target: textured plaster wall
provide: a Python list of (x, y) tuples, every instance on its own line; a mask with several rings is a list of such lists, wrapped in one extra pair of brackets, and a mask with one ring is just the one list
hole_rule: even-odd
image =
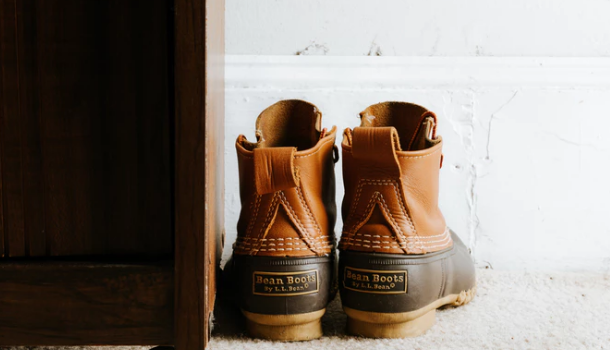
[(610, 27), (607, 22), (610, 15), (610, 0), (481, 0), (459, 1), (437, 0), (420, 1), (414, 0), (255, 0), (226, 0), (226, 49), (228, 54), (283, 55), (305, 54), (310, 55), (380, 55), (425, 56), (554, 56), (587, 57), (610, 55)]
[[(317, 104), (324, 114), (326, 127), (335, 124), (341, 129), (358, 125), (357, 113), (370, 104), (390, 100), (413, 101), (436, 111), (440, 118), (440, 131), (445, 141), (445, 164), (441, 172), (441, 207), (449, 223), (470, 247), (478, 265), (497, 269), (595, 271), (610, 272), (610, 140), (607, 136), (610, 123), (610, 0), (474, 0), (470, 1), (360, 0), (226, 0), (227, 97), (226, 142), (226, 256), (235, 237), (235, 226), (240, 207), (233, 140), (240, 132), (253, 139), (254, 120), (261, 110), (282, 98), (302, 98)], [(337, 164), (337, 203), (342, 199), (341, 164)], [(335, 232), (341, 233), (340, 217)]]
[[(439, 134), (444, 138), (444, 165), (441, 171), (441, 187), (440, 204), (448, 223), (462, 238), (472, 251), (478, 265), (504, 270), (599, 271), (610, 273), (610, 201), (610, 139), (606, 136), (610, 128), (610, 59), (539, 59), (469, 58), (311, 57), (229, 56), (227, 61), (226, 120), (226, 202), (227, 256), (236, 234), (235, 228), (240, 208), (236, 158), (234, 144), (237, 135), (242, 133), (254, 141), (254, 122), (260, 111), (280, 99), (291, 98), (305, 99), (318, 105), (322, 112), (324, 126), (353, 127), (358, 124), (358, 113), (370, 104), (389, 100), (412, 101), (427, 107), (439, 114)], [(340, 161), (336, 168), (338, 205), (343, 195)], [(341, 233), (341, 217), (335, 231)]]

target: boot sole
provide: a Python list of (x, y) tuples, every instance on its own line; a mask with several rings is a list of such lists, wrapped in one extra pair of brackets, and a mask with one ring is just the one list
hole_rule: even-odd
[(358, 310), (343, 306), (343, 308), (348, 317), (347, 322), (347, 330), (350, 334), (360, 336), (371, 338), (400, 338), (415, 337), (424, 333), (434, 325), (435, 319), (436, 309), (446, 306), (461, 306), (470, 302), (474, 297), (476, 293), (476, 286), (471, 289), (457, 294), (448, 295), (417, 310), (399, 313), (383, 313)]
[(420, 255), (410, 255), (344, 251), (340, 252), (340, 262), (339, 277), (342, 306), (348, 316), (347, 329), (350, 334), (373, 338), (395, 338), (414, 337), (422, 334), (434, 325), (436, 309), (448, 305), (458, 306), (466, 304), (472, 300), (476, 292), (476, 282), (474, 266), (468, 251), (457, 235), (452, 232), (453, 246), (443, 250)]
[(331, 295), (335, 261), (334, 256), (302, 257), (302, 258), (251, 256), (233, 256), (239, 286), (237, 290), (239, 294), (240, 309), (246, 319), (248, 336), (264, 339), (282, 341), (301, 341), (315, 339), (322, 336), (321, 318), (324, 314)]
[(322, 328), (321, 319), (327, 309), (323, 309), (316, 311), (302, 314), (288, 315), (272, 315), (252, 313), (244, 310), (242, 312), (246, 318), (247, 322), (247, 331), (250, 336), (263, 339), (279, 341), (303, 341), (316, 339), (321, 337), (323, 333)]

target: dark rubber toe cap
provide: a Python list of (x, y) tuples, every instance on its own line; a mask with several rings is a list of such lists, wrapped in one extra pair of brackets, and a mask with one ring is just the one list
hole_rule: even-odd
[(467, 248), (455, 233), (451, 231), (452, 238), (454, 243), (452, 247), (438, 252), (419, 255), (405, 255), (340, 251), (339, 268), (339, 284), (343, 306), (358, 310), (383, 313), (392, 313), (407, 312), (417, 310), (447, 296), (467, 293), (475, 287), (476, 282), (474, 265)]

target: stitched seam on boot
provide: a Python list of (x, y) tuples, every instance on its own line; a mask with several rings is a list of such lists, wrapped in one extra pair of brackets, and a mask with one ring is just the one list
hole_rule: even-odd
[[(259, 244), (257, 243), (252, 243), (243, 241), (239, 241), (238, 245), (245, 246), (248, 250), (247, 246), (254, 246), (258, 245), (260, 249), (260, 247), (275, 246), (297, 246), (301, 245), (306, 246), (310, 246), (306, 243), (301, 241), (302, 242), (278, 243), (266, 243), (264, 242)], [(318, 248), (322, 248), (322, 249), (326, 248), (331, 245), (330, 244), (326, 242), (317, 242), (313, 245)]]
[(309, 206), (300, 187), (297, 187), (296, 189), (299, 200), (304, 207), (307, 214), (314, 226), (316, 231), (321, 235), (322, 235), (322, 231)]
[(254, 211), (254, 215), (251, 217), (246, 234), (247, 238), (250, 235), (255, 225), (256, 220), (257, 220), (262, 196), (257, 194), (256, 193), (256, 198), (253, 204), (255, 207)]
[[(273, 196), (267, 215), (257, 237), (260, 238), (264, 238), (264, 235), (267, 230), (270, 223), (277, 211), (278, 199), (278, 192), (276, 192)], [(259, 251), (257, 250), (252, 250), (252, 252)]]
[[(410, 241), (417, 239), (411, 237), (407, 237), (408, 243), (400, 243), (396, 242), (395, 238), (386, 236), (364, 234), (360, 233), (356, 233), (350, 238), (346, 237), (345, 240), (348, 241), (363, 242), (359, 244), (353, 242), (353, 245), (366, 246), (365, 243), (382, 244), (390, 244), (391, 247), (387, 248), (410, 248), (408, 249), (416, 248), (414, 243)], [(427, 248), (433, 248), (445, 246), (450, 242), (450, 236), (447, 229), (445, 229), (444, 233), (439, 235), (429, 236), (424, 236), (419, 238), (429, 238), (445, 236), (443, 239), (427, 241), (420, 242)], [(377, 238), (380, 240), (371, 240), (355, 238), (355, 237), (360, 237)], [(440, 243), (442, 242), (444, 243), (435, 245), (432, 243)], [(382, 238), (390, 238), (389, 240)]]
[[(248, 240), (256, 240), (269, 241), (273, 241), (294, 240), (301, 240), (301, 238), (294, 238), (290, 237), (284, 238), (264, 238), (260, 239), (255, 237), (242, 237), (237, 239)], [(314, 239), (316, 240), (318, 240), (330, 237), (328, 236), (319, 236)]]
[[(343, 242), (349, 246), (358, 246), (376, 249), (391, 249), (395, 248), (402, 249), (415, 249), (416, 247), (405, 238), (405, 242), (398, 242), (395, 235), (389, 236), (393, 241), (397, 242), (394, 247), (390, 246), (371, 245), (369, 244), (355, 243), (355, 241), (363, 241), (354, 237), (362, 234), (357, 232), (365, 223), (366, 218), (371, 214), (374, 205), (378, 204), (381, 210), (383, 210), (389, 218), (389, 224), (393, 226), (394, 231), (402, 237), (407, 238), (402, 231), (402, 229), (395, 219), (388, 207), (383, 196), (380, 192), (375, 191), (368, 204), (364, 212), (360, 217), (353, 229), (354, 233), (345, 238), (345, 242)], [(383, 243), (393, 243), (387, 241)]]
[(290, 204), (282, 191), (280, 191), (281, 193), (280, 195), (282, 199), (281, 202), (287, 209), (287, 211), (295, 223), (300, 229), (303, 236), (303, 238), (308, 245), (310, 245), (311, 250), (315, 253), (319, 253), (317, 248), (310, 243), (311, 237), (309, 233), (298, 217), (294, 209)]
[[(348, 223), (353, 221), (357, 222), (349, 229), (343, 232), (347, 233), (347, 245), (354, 245), (349, 240), (356, 232), (359, 225), (368, 215), (370, 210), (372, 210), (371, 206), (375, 200), (373, 195), (363, 214), (359, 215), (358, 219), (354, 218), (357, 207), (360, 201), (364, 185), (371, 185), (384, 186), (391, 185), (393, 189), (401, 210), (408, 224), (415, 236), (408, 236), (404, 234), (401, 227), (397, 224), (382, 195), (381, 197), (386, 210), (386, 214), (393, 219), (394, 228), (404, 241), (408, 241), (407, 237), (413, 237), (419, 245), (416, 247), (408, 245), (407, 249), (409, 250), (418, 248), (426, 252), (426, 248), (419, 238), (411, 218), (407, 211), (402, 197), (397, 187), (401, 185), (396, 180), (374, 179), (360, 179), (353, 204), (350, 211)], [(380, 193), (376, 191), (375, 193)]]

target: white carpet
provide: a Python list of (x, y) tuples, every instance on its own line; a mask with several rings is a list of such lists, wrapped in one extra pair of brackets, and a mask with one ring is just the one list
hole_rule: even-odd
[[(265, 350), (336, 349), (487, 349), (610, 349), (610, 275), (586, 273), (532, 273), (502, 272), (490, 270), (478, 270), (478, 294), (472, 302), (464, 307), (446, 309), (437, 311), (437, 323), (429, 332), (416, 338), (393, 340), (380, 340), (364, 339), (345, 335), (345, 318), (337, 298), (331, 305), (324, 319), (325, 337), (314, 341), (298, 343), (283, 343), (248, 339), (239, 333), (243, 326), (237, 311), (226, 305), (218, 305), (215, 326), (215, 335), (209, 346), (209, 350), (248, 349)], [(58, 350), (63, 349), (78, 350), (93, 349), (147, 350), (151, 347), (126, 347), (64, 348), (41, 347), (32, 349)], [(14, 348), (21, 350), (29, 348)]]

